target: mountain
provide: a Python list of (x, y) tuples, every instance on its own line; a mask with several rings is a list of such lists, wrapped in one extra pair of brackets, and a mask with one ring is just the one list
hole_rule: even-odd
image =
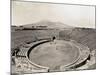
[(71, 26), (64, 24), (60, 22), (56, 22), (46, 21), (40, 21), (40, 22), (29, 24), (24, 25), (22, 26), (26, 27), (39, 26), (47, 26), (47, 28), (73, 28)]

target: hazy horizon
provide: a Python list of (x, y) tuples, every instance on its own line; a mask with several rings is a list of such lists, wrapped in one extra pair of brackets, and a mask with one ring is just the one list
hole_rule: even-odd
[(42, 21), (60, 22), (65, 24), (68, 25), (76, 27), (95, 28), (95, 7), (93, 6), (87, 6), (71, 5), (56, 4), (40, 3), (28, 2), (16, 1), (12, 1), (12, 25), (16, 25), (18, 26), (28, 24), (34, 23)]

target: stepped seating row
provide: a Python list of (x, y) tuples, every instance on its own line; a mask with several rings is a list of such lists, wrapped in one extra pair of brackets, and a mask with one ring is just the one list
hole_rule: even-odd
[[(18, 57), (17, 58), (16, 63), (16, 67), (17, 71), (20, 71), (25, 72), (23, 71), (27, 72), (28, 69), (28, 72), (39, 72), (37, 71), (42, 72), (47, 72), (48, 70), (48, 68), (40, 66), (38, 66), (30, 62), (27, 58), (28, 58), (26, 54), (32, 50), (29, 48), (32, 48), (37, 45), (48, 41), (46, 40), (41, 40), (39, 41), (27, 44), (24, 45), (26, 46), (20, 47), (20, 50), (17, 54), (17, 56), (20, 56)], [(20, 67), (19, 68), (19, 66), (20, 66)]]
[[(59, 37), (62, 38), (64, 38), (64, 40), (69, 39), (77, 41), (77, 42), (89, 47), (91, 51), (92, 50), (96, 48), (96, 39), (95, 41), (96, 37), (96, 33), (95, 29), (73, 29), (70, 34), (69, 33), (68, 35), (66, 30), (59, 32), (61, 33)], [(61, 35), (62, 35), (62, 36), (61, 37)]]
[(21, 48), (19, 52), (16, 54), (19, 56), (26, 56), (26, 52), (29, 50), (26, 48)]
[(28, 55), (26, 55), (30, 48), (35, 45), (39, 43), (47, 41), (48, 40), (42, 40), (28, 44), (24, 44), (26, 45), (22, 47), (20, 47), (20, 49), (17, 54), (17, 56), (22, 57), (26, 57)]
[[(83, 65), (86, 63), (86, 61), (89, 58), (89, 53), (90, 53), (89, 48), (83, 45), (76, 42), (76, 41), (72, 40), (69, 41), (78, 46), (77, 47), (79, 47), (80, 50), (80, 57), (79, 60), (75, 64), (70, 65), (69, 67), (67, 67), (65, 66), (65, 68), (67, 70), (67, 68), (68, 68), (69, 71), (70, 69), (74, 69)], [(69, 69), (69, 68), (71, 68)]]
[(34, 73), (37, 72), (35, 73), (40, 72), (48, 72), (48, 68), (39, 67), (33, 64), (30, 64), (28, 60), (27, 62), (27, 58), (19, 57), (20, 58), (16, 58), (16, 71), (19, 72), (29, 73), (33, 73), (34, 71)]
[(24, 30), (22, 31), (16, 31), (11, 33), (11, 48), (15, 48), (20, 46), (21, 45), (22, 45), (27, 42), (30, 42), (37, 41), (41, 39), (50, 38), (50, 37), (58, 35), (57, 32), (56, 34), (54, 30), (30, 30), (26, 31)]
[[(76, 40), (78, 42), (89, 47), (92, 50), (96, 48), (96, 45), (95, 44), (96, 44), (96, 40), (95, 40), (96, 39), (96, 34), (95, 31), (93, 32), (93, 30), (88, 30), (88, 31), (85, 31), (85, 30), (82, 33), (78, 31), (76, 31), (76, 32), (74, 31), (72, 32), (73, 34), (71, 34), (71, 39), (73, 39)], [(74, 34), (74, 35), (73, 35)]]
[(12, 32), (11, 37), (12, 37), (11, 40), (11, 44), (12, 48), (15, 48), (23, 44), (28, 41), (34, 41), (38, 38), (34, 37), (36, 36), (32, 34), (34, 33), (30, 31), (15, 31), (17, 32)]
[[(13, 52), (14, 48), (20, 47), (20, 46), (25, 44), (28, 43), (36, 41), (45, 39), (49, 39), (49, 41), (51, 37), (52, 39), (52, 36), (58, 36), (58, 33), (54, 33), (57, 31), (52, 32), (54, 31), (47, 31), (43, 30), (33, 31), (32, 30), (26, 31), (22, 30), (24, 31), (20, 31), (12, 32), (11, 44), (12, 52), (13, 54), (14, 50)], [(89, 47), (92, 51), (93, 50), (96, 48), (95, 42), (96, 44), (96, 35), (95, 37), (96, 34), (95, 29), (74, 29), (72, 30), (66, 30), (59, 32), (59, 38), (64, 39), (64, 40), (69, 39), (77, 41), (77, 42)], [(22, 52), (21, 54), (23, 55)]]

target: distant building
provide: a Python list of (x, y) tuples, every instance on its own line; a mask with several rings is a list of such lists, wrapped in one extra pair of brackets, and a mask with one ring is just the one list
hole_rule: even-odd
[(11, 26), (11, 31), (13, 32), (14, 31), (21, 30), (25, 27), (21, 26)]
[(32, 26), (32, 28), (35, 28), (35, 26)]
[(48, 27), (46, 26), (36, 26), (36, 28), (45, 29)]

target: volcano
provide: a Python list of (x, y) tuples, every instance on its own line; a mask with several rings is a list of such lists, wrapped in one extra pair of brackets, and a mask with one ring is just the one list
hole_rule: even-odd
[(23, 25), (25, 27), (29, 28), (35, 26), (33, 27), (40, 26), (46, 26), (48, 28), (54, 28), (58, 29), (63, 28), (72, 28), (72, 27), (66, 24), (59, 22), (53, 22), (45, 20), (46, 21), (42, 20), (44, 21), (41, 21), (34, 23)]

